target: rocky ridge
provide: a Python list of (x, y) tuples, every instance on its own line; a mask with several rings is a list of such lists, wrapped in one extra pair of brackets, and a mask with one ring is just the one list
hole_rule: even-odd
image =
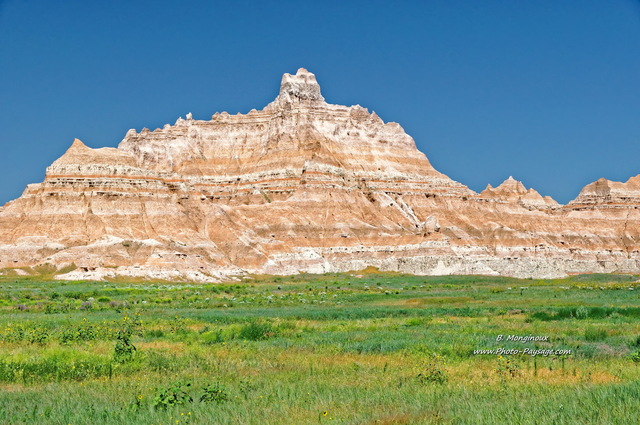
[(387, 123), (363, 107), (327, 104), (314, 75), (303, 68), (294, 75), (283, 75), (279, 96), (262, 110), (234, 115), (220, 112), (207, 121), (187, 117), (158, 130), (129, 131), (117, 148), (91, 149), (76, 139), (66, 153), (48, 168), (44, 182), (28, 186), (22, 196), (0, 209), (0, 269), (24, 268), (46, 263), (73, 270), (58, 276), (65, 279), (99, 279), (119, 276), (200, 281), (215, 280), (245, 273), (292, 274), (359, 270), (368, 266), (417, 274), (497, 274), (524, 277), (554, 277), (583, 272), (640, 272), (640, 175), (621, 183), (601, 179), (585, 187), (575, 200), (564, 206), (511, 178), (495, 188), (489, 186), (479, 194), (435, 170), (398, 123)]

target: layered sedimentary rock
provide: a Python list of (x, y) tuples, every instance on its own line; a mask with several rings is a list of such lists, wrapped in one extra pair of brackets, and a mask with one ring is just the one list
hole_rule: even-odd
[(570, 202), (569, 206), (574, 209), (591, 209), (595, 208), (599, 209), (618, 208), (627, 209), (631, 206), (635, 206), (640, 205), (640, 175), (629, 178), (626, 183), (619, 182), (615, 182), (602, 178), (584, 187), (576, 199)]
[(29, 185), (22, 196), (0, 210), (0, 268), (17, 268), (49, 263), (64, 271), (59, 277), (71, 279), (127, 276), (210, 281), (248, 272), (278, 274), (359, 270), (368, 266), (419, 274), (499, 274), (526, 277), (548, 277), (583, 272), (640, 272), (640, 175), (623, 184), (601, 180), (585, 187), (576, 200), (563, 206), (510, 178), (495, 189), (490, 186), (479, 195), (435, 170), (398, 123), (384, 123), (377, 115), (359, 106), (328, 105), (313, 74), (301, 68), (295, 75), (284, 74), (278, 97), (263, 109), (243, 115), (215, 114), (208, 122), (187, 117), (156, 131), (130, 130), (117, 148), (90, 149), (78, 140), (48, 168), (44, 183)]
[(559, 204), (549, 196), (542, 197), (535, 189), (526, 189), (524, 185), (511, 176), (506, 180), (502, 184), (495, 188), (490, 185), (483, 191), (479, 194), (479, 198), (492, 199), (508, 203), (517, 203), (523, 207), (532, 210), (541, 209), (558, 208)]

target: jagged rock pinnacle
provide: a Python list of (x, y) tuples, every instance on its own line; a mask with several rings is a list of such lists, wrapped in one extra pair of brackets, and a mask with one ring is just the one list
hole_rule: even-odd
[(321, 93), (320, 87), (316, 80), (315, 75), (304, 68), (300, 68), (295, 75), (285, 73), (282, 78), (280, 90), (277, 101), (290, 103), (298, 101), (325, 102)]
[(72, 144), (69, 149), (80, 149), (87, 148), (87, 146), (80, 140), (81, 139), (75, 138)]

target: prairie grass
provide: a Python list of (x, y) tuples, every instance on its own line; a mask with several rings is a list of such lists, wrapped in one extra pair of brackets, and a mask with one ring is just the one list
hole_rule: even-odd
[[(0, 277), (0, 424), (490, 424), (507, 422), (521, 424), (636, 424), (640, 407), (640, 289), (637, 275), (585, 275), (547, 281), (478, 276), (418, 277), (370, 270), (356, 274), (254, 276), (240, 283), (206, 284), (130, 281), (98, 282), (63, 282), (47, 279), (50, 269), (31, 270), (29, 276), (7, 275)], [(474, 354), (474, 350), (571, 350), (570, 355)], [(507, 341), (506, 336), (547, 336), (549, 341)]]

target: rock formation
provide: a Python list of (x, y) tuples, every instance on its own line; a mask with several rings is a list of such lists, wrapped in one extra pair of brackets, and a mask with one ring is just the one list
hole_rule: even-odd
[(503, 202), (518, 203), (523, 207), (531, 210), (538, 209), (558, 208), (559, 204), (549, 196), (543, 197), (533, 189), (526, 189), (522, 183), (514, 179), (511, 175), (507, 180), (505, 180), (502, 184), (495, 188), (490, 185), (482, 192), (478, 196), (482, 198), (500, 200)]
[(326, 104), (314, 75), (302, 68), (294, 75), (284, 74), (278, 97), (263, 109), (243, 115), (215, 114), (210, 121), (196, 120), (191, 115), (159, 130), (129, 131), (117, 148), (91, 149), (76, 139), (66, 153), (48, 168), (44, 182), (28, 186), (21, 197), (0, 209), (0, 270), (47, 264), (55, 265), (63, 279), (100, 279), (118, 276), (205, 281), (246, 273), (292, 274), (358, 270), (369, 267), (419, 274), (485, 274), (527, 277), (553, 277), (586, 272), (640, 272), (640, 175), (623, 184), (602, 179), (585, 187), (576, 199), (565, 207), (510, 178), (496, 188), (489, 186), (480, 194), (436, 171), (399, 124), (385, 122), (363, 107)]

